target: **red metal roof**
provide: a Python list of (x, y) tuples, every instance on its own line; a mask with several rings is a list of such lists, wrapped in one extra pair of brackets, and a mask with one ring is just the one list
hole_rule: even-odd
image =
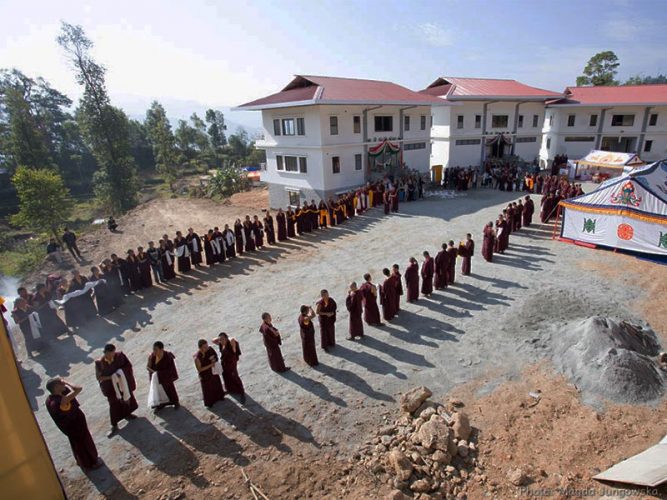
[(449, 100), (484, 98), (513, 98), (550, 99), (561, 97), (560, 93), (530, 86), (514, 80), (502, 79), (474, 78), (440, 77), (420, 93), (445, 97)]
[(318, 104), (348, 104), (361, 103), (425, 105), (442, 104), (442, 100), (416, 92), (396, 84), (384, 81), (345, 78), (297, 75), (282, 91), (241, 105), (238, 108), (255, 109), (293, 105)]
[(581, 87), (567, 87), (565, 91), (565, 98), (551, 102), (549, 105), (615, 105), (625, 104), (629, 105), (634, 104), (667, 104), (667, 84), (652, 84), (648, 85), (601, 86)]

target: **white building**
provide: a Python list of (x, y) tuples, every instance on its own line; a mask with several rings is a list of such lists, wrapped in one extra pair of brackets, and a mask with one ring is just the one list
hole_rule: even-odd
[[(402, 165), (428, 173), (429, 167), (431, 123), (431, 106), (447, 105), (440, 100), (431, 96), (415, 92), (395, 84), (381, 81), (300, 75), (295, 77), (281, 92), (238, 106), (242, 110), (261, 110), (264, 133), (264, 139), (256, 143), (256, 147), (265, 150), (267, 155), (266, 172), (262, 172), (262, 180), (269, 184), (270, 206), (282, 207), (312, 200), (328, 199), (336, 194), (365, 184), (372, 176), (396, 173)], [(378, 157), (369, 156), (369, 151), (381, 145), (388, 141), (386, 151)], [(390, 148), (397, 148), (397, 153), (389, 152)]]
[(645, 162), (653, 162), (667, 157), (667, 85), (654, 85), (595, 87), (567, 87), (564, 98), (547, 103), (540, 157), (541, 166), (549, 166), (555, 155), (566, 155), (573, 160), (581, 158), (594, 149), (618, 152), (636, 152)]
[(433, 127), (431, 133), (432, 147), (431, 166), (441, 165), (445, 168), (458, 166), (462, 167), (483, 165), (487, 158), (514, 155), (532, 163), (537, 157), (540, 147), (544, 116), (545, 102), (563, 96), (558, 93), (529, 86), (513, 80), (447, 77), (441, 77), (419, 93), (438, 97), (450, 105), (433, 108)]

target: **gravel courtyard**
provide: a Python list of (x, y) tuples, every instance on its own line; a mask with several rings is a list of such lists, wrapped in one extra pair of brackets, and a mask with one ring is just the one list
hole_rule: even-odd
[[(538, 224), (511, 236), (509, 251), (487, 264), (481, 257), (481, 231), (517, 193), (478, 190), (450, 200), (434, 197), (400, 206), (401, 213), (384, 216), (378, 208), (341, 226), (315, 233), (215, 267), (194, 272), (165, 287), (155, 287), (141, 296), (128, 298), (121, 310), (94, 322), (74, 336), (62, 336), (38, 356), (23, 363), (24, 380), (49, 448), (66, 485), (74, 497), (113, 494), (114, 498), (143, 496), (128, 484), (150, 464), (169, 477), (184, 476), (195, 486), (205, 487), (209, 479), (189, 474), (204, 455), (221, 455), (239, 466), (253, 461), (244, 443), (290, 451), (286, 437), (319, 449), (327, 445), (350, 453), (387, 408), (393, 408), (399, 392), (424, 384), (440, 397), (459, 384), (481, 378), (482, 394), (519, 375), (524, 368), (549, 354), (549, 337), (566, 321), (598, 314), (641, 320), (627, 305), (644, 294), (638, 283), (614, 280), (576, 265), (577, 260), (600, 260), (626, 264), (640, 261), (552, 241), (551, 227)], [(399, 317), (382, 328), (367, 327), (363, 341), (346, 341), (348, 316), (344, 304), (347, 284), (370, 271), (375, 282), (381, 281), (381, 269), (397, 262), (403, 271), (412, 255), (421, 262), (424, 249), (435, 255), (442, 241), (461, 241), (471, 231), (477, 245), (471, 276), (463, 277), (457, 262), (457, 284), (413, 305), (403, 303)], [(85, 477), (76, 467), (66, 440), (51, 421), (43, 405), (45, 379), (62, 375), (85, 388), (79, 399), (100, 452), (108, 468)], [(239, 367), (249, 398), (245, 409), (230, 398), (210, 411), (204, 407), (192, 358), (198, 338), (212, 339), (221, 330), (238, 338), (243, 352)], [(113, 342), (134, 362), (140, 419), (128, 424), (114, 437), (107, 440), (108, 408), (94, 378), (94, 363), (106, 342)], [(329, 355), (318, 349), (320, 366), (312, 370), (302, 361), (297, 319), (300, 304), (314, 304), (322, 287), (328, 289), (339, 305), (336, 348)], [(144, 366), (154, 340), (162, 340), (175, 355), (180, 377), (177, 386), (183, 407), (176, 412), (169, 407), (156, 416), (146, 408), (148, 381)], [(292, 371), (283, 376), (270, 372), (258, 329), (262, 311), (269, 311), (283, 336), (283, 353)], [(595, 404), (594, 394), (583, 396)]]

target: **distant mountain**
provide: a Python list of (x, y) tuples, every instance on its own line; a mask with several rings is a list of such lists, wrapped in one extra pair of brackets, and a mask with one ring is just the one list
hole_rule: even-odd
[[(215, 109), (223, 112), (227, 128), (227, 135), (234, 133), (239, 127), (243, 127), (251, 137), (262, 132), (260, 111), (232, 111), (229, 106), (220, 106), (202, 103), (192, 100), (187, 100), (164, 98), (157, 100), (164, 106), (173, 128), (177, 126), (179, 119), (187, 120), (195, 111), (203, 120), (207, 109)], [(123, 109), (131, 118), (141, 121), (145, 120), (145, 114), (153, 99), (145, 97), (119, 94), (111, 96), (113, 104)]]

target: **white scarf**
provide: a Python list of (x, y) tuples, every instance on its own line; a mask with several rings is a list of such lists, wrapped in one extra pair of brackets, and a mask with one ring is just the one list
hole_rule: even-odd
[(118, 369), (111, 377), (111, 380), (115, 393), (117, 399), (121, 399), (124, 401), (129, 401), (131, 398), (131, 394), (124, 371), (122, 369)]
[(54, 300), (55, 303), (59, 305), (63, 305), (70, 299), (78, 297), (87, 293), (96, 286), (100, 284), (106, 284), (106, 279), (101, 279), (96, 281), (89, 281), (85, 284), (83, 289), (77, 290), (67, 293), (59, 300)]
[(118, 273), (119, 278), (121, 286), (125, 284), (123, 278), (120, 266), (116, 268)]
[(182, 257), (186, 257), (186, 258), (190, 256), (190, 252), (188, 247), (186, 243), (185, 245), (175, 247), (175, 253), (176, 257), (180, 258)]
[(37, 339), (41, 337), (40, 332), (42, 325), (37, 312), (33, 312), (28, 315), (28, 319), (30, 326), (33, 339)]
[(157, 372), (152, 372), (150, 380), (150, 385), (148, 395), (148, 399), (147, 403), (149, 408), (154, 408), (159, 406), (163, 404), (169, 403), (169, 399), (163, 387), (159, 382)]
[(172, 259), (173, 253), (171, 252), (167, 249), (165, 249), (164, 252), (165, 257), (166, 257), (167, 263), (170, 267), (172, 264)]
[(219, 376), (223, 375), (222, 374), (222, 366), (220, 362), (221, 361), (216, 361), (211, 369), (212, 374)]
[(198, 243), (198, 238), (194, 238), (194, 236), (191, 240), (192, 245), (192, 249), (193, 253), (199, 253), (200, 251)]
[(232, 231), (228, 231), (224, 236), (225, 240), (226, 238), (227, 247), (232, 247), (235, 241), (235, 237)]
[(213, 239), (209, 241), (211, 242), (212, 250), (214, 255), (218, 255), (221, 253), (220, 244), (217, 240), (218, 239)]

